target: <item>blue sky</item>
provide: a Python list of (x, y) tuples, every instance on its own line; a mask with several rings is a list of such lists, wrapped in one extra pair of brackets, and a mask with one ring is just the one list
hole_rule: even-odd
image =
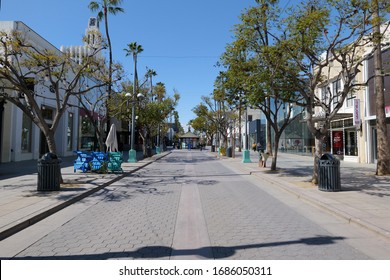
[[(201, 101), (200, 97), (210, 94), (213, 90), (214, 81), (220, 70), (215, 65), (225, 48), (226, 44), (232, 41), (233, 36), (232, 27), (239, 22), (239, 16), (245, 8), (255, 5), (255, 0), (200, 0), (196, 1), (180, 0), (152, 0), (144, 1), (124, 0), (122, 6), (126, 11), (110, 18), (110, 31), (113, 48), (114, 60), (124, 65), (129, 79), (132, 79), (133, 69), (133, 63), (131, 57), (126, 57), (123, 49), (131, 42), (136, 42), (144, 47), (144, 51), (138, 58), (138, 71), (140, 78), (145, 72), (147, 67), (153, 69), (158, 73), (153, 82), (163, 82), (166, 86), (168, 94), (172, 95), (175, 88), (182, 97), (177, 108), (182, 125), (185, 129), (189, 120), (195, 118), (192, 109)], [(90, 16), (95, 16), (87, 7), (91, 0), (1, 0), (0, 20), (17, 20), (22, 21), (40, 35), (57, 47), (63, 46), (80, 45)], [(100, 31), (104, 32), (103, 24)]]

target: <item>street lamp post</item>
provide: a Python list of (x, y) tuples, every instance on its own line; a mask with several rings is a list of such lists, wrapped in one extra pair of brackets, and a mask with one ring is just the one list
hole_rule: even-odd
[(135, 107), (136, 97), (142, 97), (144, 96), (140, 93), (136, 96), (137, 89), (138, 87), (137, 66), (137, 55), (143, 51), (143, 49), (141, 45), (139, 45), (135, 42), (128, 44), (128, 49), (124, 49), (125, 52), (126, 50), (126, 56), (132, 55), (133, 56), (134, 66), (134, 73), (133, 94), (131, 95), (130, 93), (126, 93), (127, 98), (128, 97), (132, 97), (132, 114), (131, 121), (132, 119), (131, 130), (131, 147), (129, 151), (129, 157), (128, 162), (134, 163), (137, 162), (136, 155), (136, 151), (134, 150), (135, 124)]
[[(124, 95), (128, 98), (132, 98), (131, 104), (132, 104), (131, 124), (131, 132), (130, 130), (131, 136), (131, 146), (130, 146), (128, 162), (131, 163), (136, 163), (137, 161), (136, 154), (136, 150), (134, 149), (135, 133), (135, 104), (136, 102), (135, 93), (131, 94), (132, 93), (127, 93)], [(141, 98), (144, 97), (143, 94), (139, 93), (138, 92), (137, 98)]]
[(244, 146), (243, 157), (242, 162), (245, 163), (251, 163), (250, 156), (250, 152), (248, 148), (248, 107), (246, 103), (245, 105), (245, 139)]

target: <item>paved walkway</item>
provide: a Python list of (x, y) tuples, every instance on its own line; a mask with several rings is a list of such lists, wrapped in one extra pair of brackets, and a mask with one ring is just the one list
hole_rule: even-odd
[[(220, 157), (221, 161), (232, 169), (248, 172), (261, 179), (271, 181), (276, 186), (294, 194), (301, 199), (316, 206), (376, 233), (380, 236), (390, 239), (390, 176), (384, 177), (375, 176), (375, 165), (341, 162), (341, 192), (326, 192), (320, 191), (310, 183), (313, 161), (312, 157), (280, 153), (277, 165), (279, 170), (273, 172), (268, 168), (259, 168), (257, 162), (257, 156), (256, 152), (251, 152), (252, 163), (241, 163), (241, 153), (236, 153), (235, 158)], [(73, 173), (73, 157), (64, 159), (62, 165), (62, 174), (65, 182), (59, 192), (37, 192), (37, 184), (36, 161), (0, 164), (0, 241), (17, 232), (29, 226), (103, 188), (119, 180), (128, 174), (141, 168), (168, 154), (167, 152), (135, 163), (125, 163), (121, 166), (125, 169), (123, 174), (109, 174)]]
[(125, 176), (142, 168), (167, 155), (169, 153), (163, 153), (134, 163), (123, 163), (122, 166), (124, 173), (119, 173), (107, 174), (85, 173), (78, 171), (74, 174), (73, 167), (73, 161), (75, 157), (62, 158), (61, 168), (64, 184), (61, 184), (61, 191), (45, 192), (37, 192), (37, 161), (33, 160), (0, 164), (0, 241), (19, 231), (84, 198), (119, 180)]
[(313, 169), (313, 157), (301, 155), (282, 153), (278, 153), (277, 171), (271, 171), (269, 167), (272, 159), (268, 159), (266, 168), (258, 167), (258, 157), (257, 153), (251, 151), (251, 157), (252, 163), (242, 163), (242, 157), (241, 153), (237, 153), (235, 158), (220, 157), (224, 160), (228, 161), (236, 167), (249, 172), (253, 175), (271, 182), (289, 192), (294, 194), (299, 198), (308, 203), (325, 210), (352, 223), (354, 223), (378, 234), (390, 240), (390, 176), (375, 176), (376, 165), (372, 164), (364, 164), (341, 161), (340, 165), (341, 183), (341, 191), (337, 192), (326, 192), (318, 190), (317, 186), (312, 185), (311, 181)]

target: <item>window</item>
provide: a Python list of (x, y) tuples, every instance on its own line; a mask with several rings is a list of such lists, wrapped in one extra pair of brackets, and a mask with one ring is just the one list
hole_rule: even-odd
[(320, 89), (321, 93), (321, 99), (322, 103), (327, 104), (328, 104), (329, 100), (329, 95), (327, 89), (327, 87), (323, 87)]
[(356, 97), (356, 93), (355, 95), (354, 91), (350, 91), (347, 96), (347, 107), (352, 107), (353, 105), (353, 101)]
[(42, 114), (45, 120), (50, 121), (54, 120), (53, 119), (53, 109), (49, 108), (48, 108), (44, 105), (42, 105), (41, 112), (42, 110)]
[(32, 120), (25, 114), (23, 114), (22, 125), (21, 147), (21, 151), (24, 153), (28, 153), (31, 152), (31, 148), (32, 132)]
[(337, 104), (339, 100), (339, 92), (341, 89), (341, 80), (339, 79), (332, 83), (333, 87), (333, 104)]
[(73, 147), (72, 143), (73, 133), (73, 122), (74, 116), (73, 118), (73, 113), (69, 113), (68, 116), (67, 136), (67, 150), (70, 151), (71, 151)]

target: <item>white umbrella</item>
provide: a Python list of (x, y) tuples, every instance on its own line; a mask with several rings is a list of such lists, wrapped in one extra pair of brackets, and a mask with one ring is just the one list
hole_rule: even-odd
[(109, 152), (113, 152), (118, 151), (118, 145), (116, 132), (116, 128), (115, 124), (112, 124), (105, 143)]

